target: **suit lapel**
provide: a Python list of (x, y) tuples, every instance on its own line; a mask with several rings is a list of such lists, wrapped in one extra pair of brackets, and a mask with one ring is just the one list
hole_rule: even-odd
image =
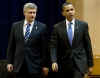
[(28, 41), (32, 39), (32, 35), (33, 37), (36, 33), (38, 29), (37, 21), (35, 19), (34, 24), (32, 30), (29, 37)]
[(79, 29), (79, 24), (77, 19), (75, 19), (75, 24), (74, 31), (74, 35), (72, 43), (72, 47), (73, 46), (77, 39), (78, 35), (78, 29), (79, 31), (78, 27)]
[(65, 44), (70, 46), (71, 47), (73, 46), (77, 39), (78, 34), (78, 30), (79, 26), (78, 28), (79, 24), (79, 23), (77, 19), (75, 19), (75, 24), (74, 31), (74, 35), (72, 43), (72, 46), (70, 44), (68, 37), (66, 25), (66, 21), (65, 20), (62, 24), (63, 28), (62, 26), (63, 30), (62, 28), (63, 31), (62, 31), (64, 35), (63, 38), (64, 36)]
[(23, 41), (24, 41), (24, 37), (23, 30), (24, 21), (21, 21), (19, 28), (20, 36)]
[(71, 46), (68, 39), (67, 30), (66, 26), (66, 22), (65, 20), (62, 24), (62, 35), (64, 39), (64, 41), (67, 47), (69, 44), (70, 48)]

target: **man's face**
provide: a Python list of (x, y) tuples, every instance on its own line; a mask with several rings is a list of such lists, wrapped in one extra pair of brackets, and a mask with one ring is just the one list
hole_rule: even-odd
[(68, 19), (73, 19), (73, 18), (75, 14), (75, 9), (72, 4), (71, 4), (64, 6), (62, 14), (64, 15), (62, 16), (64, 16)]
[(36, 17), (36, 15), (37, 9), (26, 9), (24, 12), (25, 19), (29, 22), (32, 22)]

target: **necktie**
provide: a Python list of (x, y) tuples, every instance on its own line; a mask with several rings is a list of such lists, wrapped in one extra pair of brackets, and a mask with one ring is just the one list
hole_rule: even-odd
[(69, 41), (71, 46), (72, 46), (72, 38), (73, 40), (72, 31), (72, 24), (71, 21), (68, 25), (68, 33), (67, 31)]
[(30, 35), (30, 28), (31, 24), (27, 24), (26, 30), (24, 38), (25, 38), (25, 41), (27, 41)]

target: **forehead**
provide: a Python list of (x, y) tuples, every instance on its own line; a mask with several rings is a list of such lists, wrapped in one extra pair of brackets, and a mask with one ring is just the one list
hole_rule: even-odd
[(66, 6), (65, 4), (64, 9), (68, 10), (66, 9), (74, 9), (74, 6), (71, 4), (67, 5)]
[(28, 8), (24, 11), (27, 12), (34, 12), (38, 10), (35, 8)]

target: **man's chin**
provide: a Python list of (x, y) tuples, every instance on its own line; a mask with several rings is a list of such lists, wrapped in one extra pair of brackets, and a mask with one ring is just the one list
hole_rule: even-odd
[(35, 20), (33, 19), (31, 20), (28, 21), (31, 22)]

